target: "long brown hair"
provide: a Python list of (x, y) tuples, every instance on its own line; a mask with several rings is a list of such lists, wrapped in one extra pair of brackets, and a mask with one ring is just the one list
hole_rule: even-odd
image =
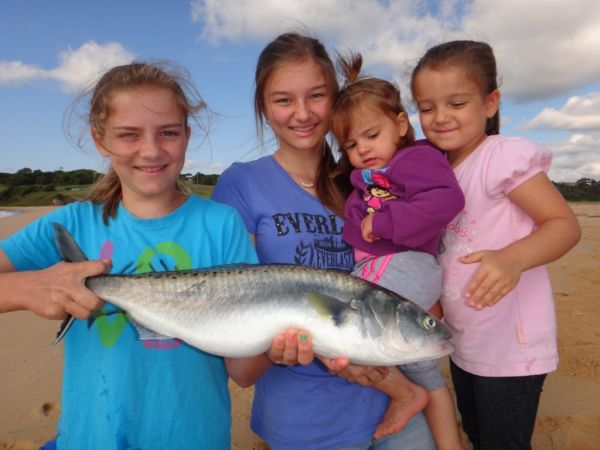
[[(414, 81), (418, 73), (425, 68), (437, 70), (447, 67), (456, 67), (464, 70), (468, 78), (479, 86), (482, 95), (486, 96), (498, 89), (496, 61), (493, 50), (488, 43), (468, 40), (457, 40), (440, 44), (427, 50), (418, 62), (412, 72), (411, 79), (411, 90), (414, 98), (415, 93), (414, 86)], [(500, 131), (500, 113), (499, 108), (494, 116), (486, 120), (486, 135), (497, 135)]]
[[(105, 127), (106, 121), (112, 111), (112, 100), (114, 92), (145, 86), (154, 86), (171, 90), (178, 105), (184, 113), (186, 128), (189, 128), (189, 121), (190, 117), (200, 129), (205, 131), (206, 127), (201, 123), (198, 113), (202, 111), (207, 111), (206, 105), (184, 69), (171, 62), (162, 61), (157, 63), (137, 62), (115, 67), (109, 70), (103, 75), (90, 92), (85, 92), (77, 98), (76, 103), (81, 101), (85, 97), (91, 95), (87, 120), (89, 127), (93, 133), (100, 137), (105, 136)], [(103, 222), (108, 225), (109, 219), (115, 217), (118, 205), (122, 198), (122, 188), (120, 180), (111, 165), (106, 174), (94, 184), (88, 196), (88, 200), (103, 205)], [(82, 137), (77, 140), (70, 139), (77, 147), (82, 148)], [(176, 188), (181, 191), (181, 187), (177, 184)]]
[[(337, 95), (338, 89), (335, 68), (323, 44), (317, 39), (295, 33), (285, 33), (280, 35), (268, 44), (259, 55), (255, 75), (255, 83), (254, 104), (257, 133), (262, 143), (266, 109), (264, 96), (267, 83), (275, 70), (285, 64), (298, 62), (313, 61), (320, 67), (333, 95)], [(332, 176), (337, 165), (330, 145), (324, 137), (322, 155), (317, 172), (315, 187), (318, 198), (324, 205), (339, 215), (343, 216), (343, 207), (339, 209), (340, 199), (343, 199), (348, 186), (347, 181)]]

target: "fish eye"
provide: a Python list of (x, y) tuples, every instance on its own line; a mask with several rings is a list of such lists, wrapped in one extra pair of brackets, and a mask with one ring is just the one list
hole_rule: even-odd
[(431, 329), (435, 327), (437, 323), (436, 319), (434, 318), (430, 315), (426, 315), (423, 319), (422, 323), (425, 329), (427, 330)]

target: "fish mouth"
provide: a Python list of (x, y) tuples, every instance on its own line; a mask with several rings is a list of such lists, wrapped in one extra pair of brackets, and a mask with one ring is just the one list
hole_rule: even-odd
[(439, 342), (437, 350), (440, 352), (440, 357), (446, 356), (454, 352), (455, 348), (454, 344), (450, 343), (452, 342), (448, 340), (443, 340)]

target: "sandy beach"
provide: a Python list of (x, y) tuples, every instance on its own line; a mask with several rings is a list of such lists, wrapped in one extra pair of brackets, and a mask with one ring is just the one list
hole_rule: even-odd
[[(600, 448), (600, 325), (600, 308), (597, 302), (600, 289), (600, 203), (572, 204), (583, 228), (583, 239), (570, 253), (550, 266), (558, 319), (560, 359), (559, 370), (548, 377), (542, 397), (533, 443), (534, 449), (589, 450)], [(59, 414), (62, 367), (62, 344), (55, 348), (50, 346), (59, 323), (39, 318), (28, 312), (17, 312), (0, 315), (0, 449), (35, 449), (54, 435)], [(266, 449), (249, 429), (248, 423), (252, 389), (240, 389), (231, 385), (233, 413), (232, 449)], [(29, 208), (1, 208), (21, 211), (19, 215), (0, 218), (0, 239), (7, 237), (24, 225), (46, 213), (54, 207), (33, 207)], [(442, 362), (443, 369), (447, 371), (447, 364)]]

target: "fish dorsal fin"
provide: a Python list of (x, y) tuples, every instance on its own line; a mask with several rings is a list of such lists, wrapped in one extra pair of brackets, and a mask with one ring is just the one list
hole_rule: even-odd
[(69, 232), (60, 224), (54, 221), (52, 224), (54, 228), (54, 237), (56, 246), (62, 259), (67, 262), (76, 262), (87, 261), (88, 259)]
[(317, 292), (310, 292), (306, 294), (306, 296), (309, 302), (315, 309), (322, 318), (331, 318), (337, 326), (343, 323), (350, 313), (356, 310), (345, 303), (333, 297)]

